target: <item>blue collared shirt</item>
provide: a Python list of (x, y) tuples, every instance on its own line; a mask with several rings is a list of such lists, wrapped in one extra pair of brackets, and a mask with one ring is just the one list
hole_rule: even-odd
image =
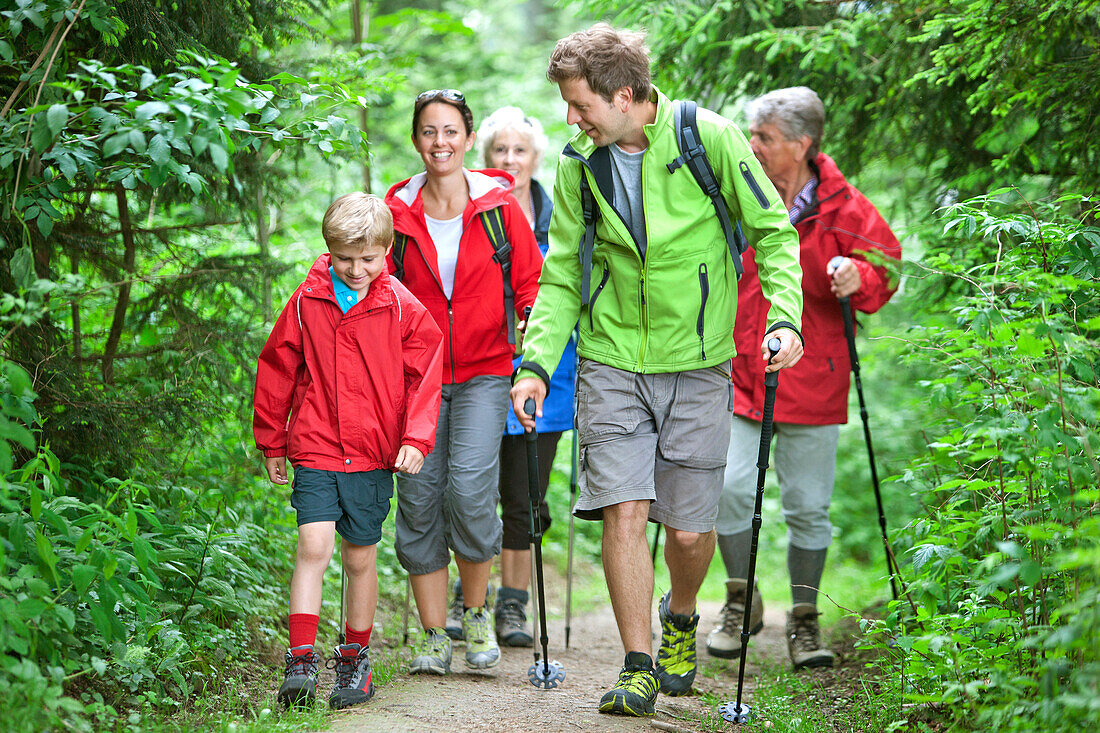
[(358, 302), (359, 298), (357, 292), (351, 289), (335, 274), (334, 269), (330, 266), (329, 271), (332, 281), (335, 298), (337, 303), (341, 308), (343, 313), (347, 313), (350, 308)]
[(795, 197), (789, 210), (789, 218), (792, 225), (797, 223), (801, 219), (804, 212), (812, 207), (815, 192), (818, 181), (816, 177), (812, 177)]

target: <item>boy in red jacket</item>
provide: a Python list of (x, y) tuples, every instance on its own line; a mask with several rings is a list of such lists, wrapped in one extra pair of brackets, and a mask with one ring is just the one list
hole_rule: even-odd
[(393, 493), (393, 471), (416, 474), (434, 445), (442, 376), (442, 335), (433, 318), (399, 281), (388, 276), (384, 264), (393, 240), (393, 218), (383, 200), (355, 192), (337, 199), (325, 214), (321, 229), (329, 251), (315, 262), (279, 317), (259, 357), (254, 403), (254, 435), (272, 483), (287, 485), (287, 457), (295, 469), (291, 501), (297, 512), (298, 544), (290, 592), (289, 641), (284, 680), (277, 695), (282, 705), (309, 704), (315, 699), (320, 656), (314, 651), (322, 596), (322, 577), (334, 550), (334, 531), (342, 535), (341, 560), (348, 579), (345, 642), (334, 649), (336, 681), (328, 703), (335, 709), (367, 701), (373, 693), (368, 646), (377, 602), (376, 548)]

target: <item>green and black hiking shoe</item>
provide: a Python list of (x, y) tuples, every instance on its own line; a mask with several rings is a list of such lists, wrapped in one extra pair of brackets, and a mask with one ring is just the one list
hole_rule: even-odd
[(659, 607), (659, 616), (662, 627), (662, 638), (656, 665), (656, 675), (660, 684), (660, 692), (672, 696), (689, 695), (696, 673), (696, 635), (699, 618), (697, 612), (689, 615), (671, 613), (669, 609), (669, 592), (662, 597)]
[(602, 713), (640, 717), (651, 716), (656, 712), (654, 705), (658, 690), (658, 682), (653, 669), (652, 659), (649, 655), (641, 652), (628, 652), (617, 682), (601, 699), (598, 710)]

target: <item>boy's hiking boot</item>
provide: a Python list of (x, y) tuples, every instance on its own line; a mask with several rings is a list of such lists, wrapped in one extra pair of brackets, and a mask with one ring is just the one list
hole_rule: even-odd
[(311, 705), (315, 699), (318, 678), (317, 674), (321, 659), (314, 651), (312, 645), (302, 645), (292, 648), (286, 653), (284, 679), (277, 693), (277, 699), (286, 708), (296, 705), (301, 706)]
[(417, 673), (444, 675), (449, 673), (452, 654), (452, 644), (444, 629), (439, 627), (434, 627), (425, 631), (421, 640), (414, 649), (413, 656), (409, 666), (409, 674), (419, 674)]
[(447, 636), (453, 640), (458, 641), (464, 640), (463, 629), (464, 602), (462, 590), (461, 580), (456, 580), (453, 586), (453, 597), (448, 610), (445, 628)]
[(801, 603), (794, 606), (787, 616), (786, 629), (789, 653), (795, 669), (833, 666), (835, 654), (823, 645), (821, 641), (818, 619), (819, 614), (815, 606), (811, 604)]
[(492, 617), (485, 607), (466, 609), (463, 618), (463, 635), (466, 641), (465, 661), (467, 666), (474, 669), (485, 669), (495, 666), (500, 660), (500, 650), (495, 636)]
[[(747, 579), (731, 578), (726, 581), (727, 594), (725, 603), (722, 608), (720, 622), (708, 635), (706, 645), (707, 652), (712, 656), (726, 659), (739, 657), (741, 649), (741, 634), (743, 629), (747, 586)], [(749, 631), (750, 635), (756, 635), (763, 627), (763, 601), (754, 581), (752, 605), (750, 616)]]
[(369, 659), (369, 647), (361, 647), (357, 643), (338, 645), (334, 651), (334, 655), (325, 665), (334, 670), (336, 679), (328, 702), (332, 709), (340, 709), (365, 702), (371, 698), (374, 693), (371, 665)]
[(628, 652), (625, 656), (625, 661), (617, 682), (600, 700), (599, 709), (601, 713), (625, 715), (639, 717), (653, 715), (655, 710), (654, 704), (656, 699), (659, 685), (650, 656), (641, 652)]
[(696, 634), (700, 615), (694, 612), (690, 615), (672, 613), (669, 608), (670, 591), (662, 597), (659, 606), (659, 616), (662, 627), (662, 637), (657, 657), (656, 676), (660, 684), (660, 691), (667, 695), (676, 696), (689, 694), (696, 674)]
[(526, 600), (527, 593), (502, 586), (499, 591), (495, 609), (495, 627), (498, 640), (504, 645), (514, 647), (531, 647), (533, 643), (533, 637), (527, 627)]

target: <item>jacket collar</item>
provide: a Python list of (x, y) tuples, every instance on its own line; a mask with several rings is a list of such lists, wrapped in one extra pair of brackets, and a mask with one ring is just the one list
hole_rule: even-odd
[[(463, 169), (469, 191), (470, 199), (463, 213), (463, 228), (467, 226), (474, 216), (502, 205), (515, 186), (510, 174), (498, 169), (471, 170)], [(423, 203), (421, 192), (427, 180), (427, 173), (421, 172), (391, 187), (385, 198), (393, 213), (395, 229), (416, 238), (423, 228)]]
[[(331, 265), (331, 255), (326, 252), (319, 256), (308, 272), (302, 287), (304, 296), (326, 300), (336, 303), (332, 279), (329, 269)], [(353, 307), (369, 309), (391, 305), (395, 297), (388, 271), (384, 269), (371, 283), (366, 297)]]
[[(651, 144), (654, 137), (660, 134), (662, 130), (672, 125), (672, 103), (657, 87), (653, 85), (650, 100), (657, 103), (657, 113), (654, 121), (644, 126), (642, 130)], [(565, 147), (563, 153), (575, 158), (580, 157), (586, 160), (596, 151), (597, 147), (589, 136), (582, 131), (578, 131)]]

